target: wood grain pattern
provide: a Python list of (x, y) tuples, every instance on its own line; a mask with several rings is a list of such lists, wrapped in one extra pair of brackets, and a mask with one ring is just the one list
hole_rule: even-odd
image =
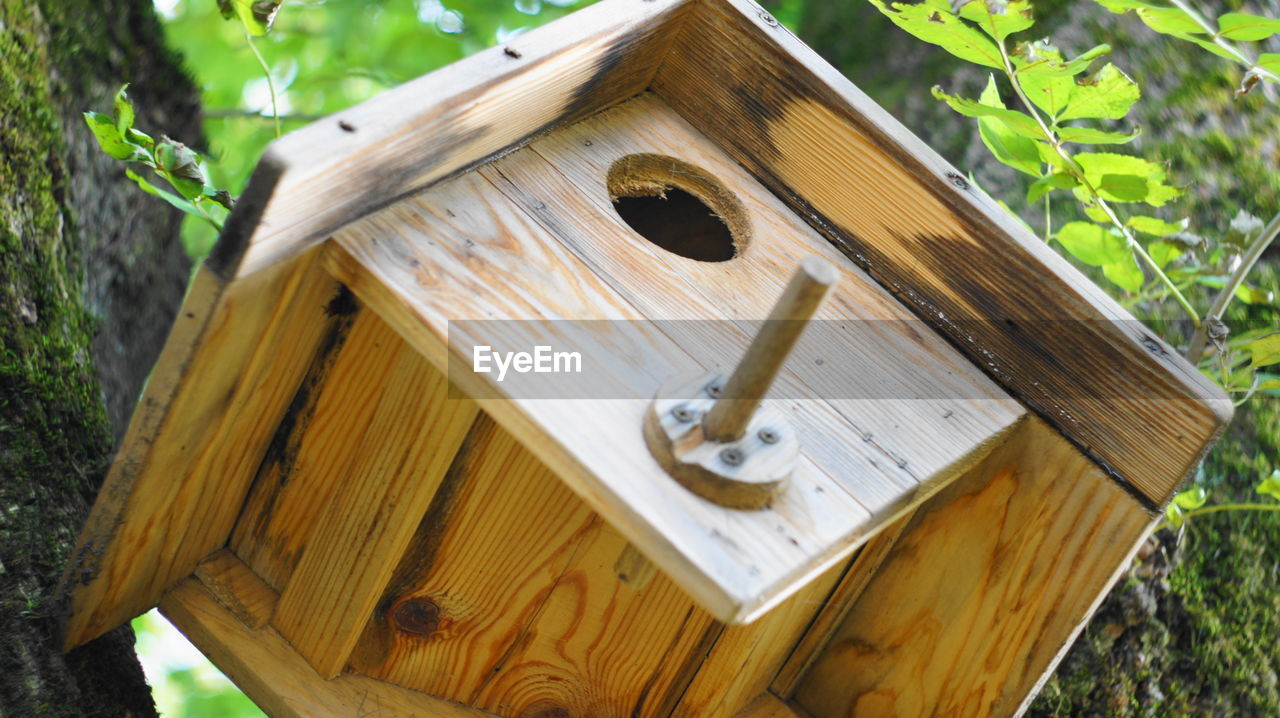
[[(880, 523), (916, 502), (982, 455), (980, 447), (993, 441), (1025, 411), (824, 240), (709, 140), (656, 97), (646, 93), (618, 107), (550, 135), (479, 170), (647, 317), (666, 320), (657, 325), (704, 364), (726, 373), (732, 369), (752, 335), (736, 328), (739, 321), (765, 319), (798, 263), (811, 254), (825, 258), (840, 270), (839, 283), (816, 316), (823, 323), (803, 341), (777, 383), (779, 395), (821, 398), (790, 404), (800, 434), (843, 439), (808, 442), (805, 447)], [(614, 164), (635, 153), (673, 156), (703, 169), (740, 201), (752, 230), (742, 255), (728, 262), (699, 262), (660, 249), (631, 230), (615, 211), (604, 180)], [(825, 362), (835, 370), (832, 378), (810, 370), (800, 380), (793, 366)], [(862, 382), (867, 399), (841, 385), (844, 381)], [(815, 378), (827, 384), (805, 384)]]
[(489, 714), (363, 676), (347, 674), (331, 680), (322, 680), (298, 653), (270, 626), (254, 629), (244, 624), (225, 608), (197, 581), (189, 578), (181, 581), (165, 595), (160, 605), (162, 613), (204, 652), (217, 667), (268, 714), (276, 718), (491, 718)]
[[(716, 616), (740, 622), (768, 608), (850, 551), (865, 526), (866, 512), (810, 460), (802, 461), (788, 493), (768, 511), (740, 512), (722, 510), (678, 488), (647, 453), (639, 428), (648, 399), (547, 400), (480, 400), (481, 405), (558, 473), (571, 487)], [(448, 321), (475, 317), (639, 319), (639, 315), (554, 240), (489, 189), (483, 179), (470, 174), (340, 231), (335, 241), (348, 248), (332, 255), (331, 269), (435, 365), (446, 367)], [(637, 389), (649, 396), (683, 352), (656, 332), (639, 341), (623, 332), (627, 345), (611, 347), (619, 362), (606, 368), (616, 378), (615, 397)], [(517, 336), (474, 338), (476, 343), (527, 347), (555, 343), (554, 338), (519, 333), (538, 329), (533, 322), (502, 322)], [(457, 371), (451, 376), (470, 396), (502, 390), (490, 377), (488, 387), (465, 386), (480, 375)]]
[(458, 448), (479, 409), (471, 400), (449, 398), (448, 379), (414, 351), (405, 348), (380, 390), (381, 396), (363, 439), (351, 451), (352, 459), (343, 481), (334, 491), (307, 538), (304, 551), (281, 594), (272, 623), (325, 679), (342, 671), (364, 627)]
[(262, 462), (249, 495), (229, 542), (236, 555), (277, 591), (282, 590), (290, 578), (314, 526), (337, 489), (347, 479), (379, 405), (378, 399), (384, 392), (406, 348), (398, 335), (369, 310), (356, 315), (340, 346), (331, 350), (327, 361), (305, 379)]
[(259, 460), (301, 380), (322, 347), (334, 320), (324, 311), (337, 292), (337, 285), (307, 254), (229, 286), (206, 269), (200, 269), (84, 529), (64, 581), (72, 597), (64, 642), (70, 649), (153, 607), (168, 586), (192, 572), (197, 562), (225, 544)]
[(279, 594), (247, 566), (228, 549), (221, 549), (199, 563), (193, 575), (217, 600), (224, 607), (249, 628), (257, 629), (267, 624), (274, 612)]
[[(504, 715), (659, 715), (651, 704), (667, 694), (682, 665), (696, 655), (699, 638), (714, 621), (661, 574), (639, 591), (619, 581), (612, 567), (628, 543), (571, 493), (551, 471), (490, 418), (481, 417), (461, 449), (435, 501), (425, 517), (355, 655), (352, 667), (375, 677)], [(422, 607), (434, 617), (425, 634), (399, 619), (404, 606)]]
[(884, 528), (861, 548), (828, 596), (824, 600), (819, 610), (771, 681), (769, 690), (774, 694), (788, 699), (792, 698), (798, 684), (840, 627), (857, 598), (875, 575), (913, 516), (913, 512), (909, 512)]
[(1219, 390), (1059, 256), (1023, 228), (956, 171), (749, 0), (699, 2), (653, 84), (654, 91), (733, 156), (920, 315), (944, 333), (976, 363), (1155, 506), (1166, 501), (1231, 416), (1231, 404)]
[(576, 120), (642, 91), (648, 85), (682, 18), (686, 0), (606, 0), (509, 41), (518, 57), (494, 47), (384, 93), (364, 103), (285, 136), (268, 147), (250, 186), (250, 203), (233, 214), (210, 260), (211, 268), (225, 278), (246, 276), (315, 245), (338, 227), (478, 163), (556, 125)]
[(1014, 714), (1096, 606), (1144, 537), (1154, 518), (1083, 455), (1037, 418), (1024, 424), (1018, 435), (919, 509), (795, 693), (797, 702), (818, 718), (857, 715), (894, 716), (981, 716)]

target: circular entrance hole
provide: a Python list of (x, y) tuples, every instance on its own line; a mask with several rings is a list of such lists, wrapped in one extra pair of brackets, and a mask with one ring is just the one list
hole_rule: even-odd
[(742, 253), (749, 237), (750, 224), (741, 202), (721, 183), (702, 169), (675, 158), (653, 154), (633, 154), (619, 159), (609, 169), (607, 180), (610, 197), (619, 216), (635, 231), (663, 249), (695, 260), (712, 262), (727, 261)]

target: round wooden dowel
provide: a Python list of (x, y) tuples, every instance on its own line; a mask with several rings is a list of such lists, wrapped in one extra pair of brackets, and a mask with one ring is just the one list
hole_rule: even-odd
[(817, 256), (810, 256), (805, 259), (793, 275), (782, 296), (721, 391), (719, 396), (701, 424), (707, 440), (724, 443), (741, 439), (753, 416), (806, 325), (838, 278), (838, 272), (833, 265)]

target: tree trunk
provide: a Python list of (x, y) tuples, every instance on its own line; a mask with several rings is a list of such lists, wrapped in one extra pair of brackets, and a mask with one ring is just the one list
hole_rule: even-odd
[(178, 237), (179, 216), (130, 184), (118, 163), (102, 154), (79, 115), (85, 109), (108, 111), (114, 91), (126, 81), (139, 111), (140, 128), (200, 144), (198, 94), (164, 41), (149, 0), (0, 0), (0, 716), (155, 716), (155, 709), (133, 650), (133, 635), (127, 626), (64, 656), (59, 626), (64, 603), (56, 591), (62, 568), (109, 462), (113, 443), (120, 435), (181, 298), (189, 266)]

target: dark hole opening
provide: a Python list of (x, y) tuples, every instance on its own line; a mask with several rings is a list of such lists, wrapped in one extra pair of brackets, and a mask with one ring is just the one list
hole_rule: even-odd
[(636, 196), (620, 197), (614, 200), (614, 208), (633, 230), (662, 248), (685, 257), (701, 261), (716, 262), (731, 260), (737, 254), (733, 236), (724, 221), (696, 196), (677, 188), (667, 188), (664, 196)]

